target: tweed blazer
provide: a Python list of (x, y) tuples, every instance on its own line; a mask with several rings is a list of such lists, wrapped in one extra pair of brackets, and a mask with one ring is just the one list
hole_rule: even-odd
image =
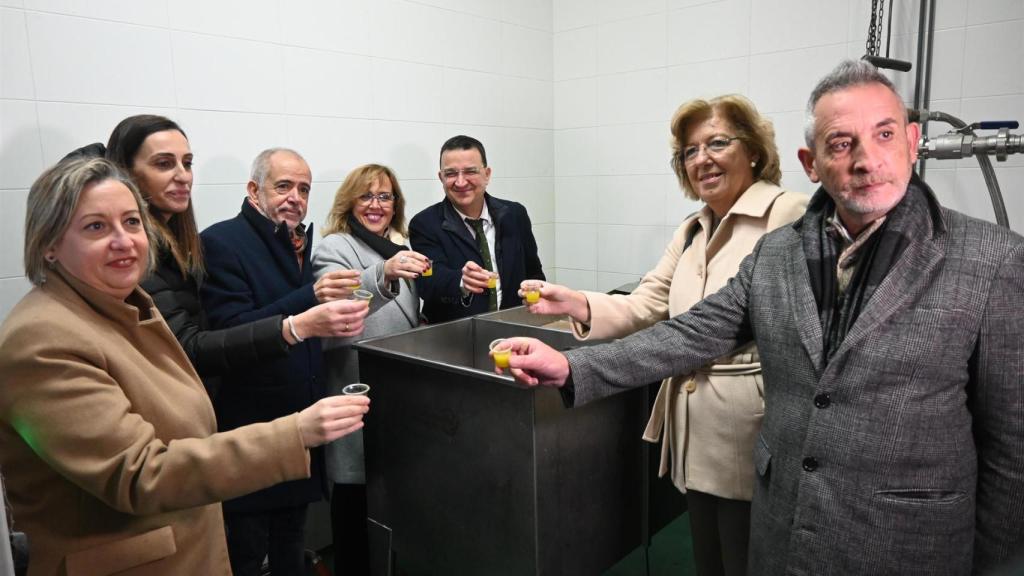
[[(652, 442), (663, 438), (659, 475), (666, 475), (671, 464), (671, 478), (680, 491), (691, 489), (725, 498), (749, 501), (752, 496), (754, 473), (752, 453), (764, 410), (761, 370), (756, 348), (752, 343), (689, 374), (676, 375), (663, 381), (644, 438)], [(805, 212), (808, 196), (789, 192), (766, 181), (757, 181), (739, 197), (709, 239), (713, 214), (707, 205), (686, 219), (677, 229), (662, 258), (630, 295), (614, 295), (585, 291), (592, 315), (589, 325), (573, 322), (574, 332), (579, 339), (605, 339), (621, 337), (686, 311), (694, 304), (723, 287), (765, 233), (798, 219)]]
[[(359, 381), (358, 354), (350, 345), (359, 340), (401, 332), (419, 326), (419, 302), (414, 283), (403, 279), (397, 283), (398, 293), (393, 293), (384, 276), (384, 259), (363, 241), (348, 233), (336, 233), (323, 238), (316, 248), (313, 257), (314, 275), (318, 278), (330, 271), (340, 269), (361, 270), (361, 286), (373, 293), (368, 316), (364, 319), (364, 329), (361, 335), (351, 338), (329, 338), (323, 340), (324, 358), (327, 368), (327, 385), (329, 394), (339, 394), (346, 384)], [(365, 483), (365, 470), (361, 430), (333, 442), (326, 447), (327, 477), (335, 483), (358, 484)], [(397, 244), (405, 244), (408, 239), (393, 230), (390, 240)]]
[(767, 234), (724, 289), (708, 297), (683, 314), (611, 344), (567, 352), (574, 385), (563, 394), (579, 405), (622, 389), (692, 370), (754, 338), (764, 369), (766, 413), (755, 450), (756, 480), (752, 508), (750, 573), (768, 575), (795, 574), (958, 575), (983, 572), (1010, 558), (1024, 543), (1024, 317), (1019, 306), (1024, 289), (1024, 238), (1012, 232), (940, 207), (922, 183), (934, 210), (873, 294), (832, 359), (825, 363), (821, 327), (800, 235), (801, 223)]
[(43, 285), (32, 290), (12, 310), (0, 330), (0, 459), (17, 528), (28, 533), (31, 549), (30, 576), (231, 574), (219, 501), (280, 482), (309, 476), (308, 452), (303, 448), (295, 415), (217, 435), (213, 407), (190, 362), (147, 294), (138, 288), (124, 302), (84, 284), (57, 267)]

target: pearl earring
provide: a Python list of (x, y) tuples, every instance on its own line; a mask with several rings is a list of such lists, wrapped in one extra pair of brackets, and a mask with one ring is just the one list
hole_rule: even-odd
[(752, 168), (756, 167), (756, 161), (751, 161), (750, 166)]

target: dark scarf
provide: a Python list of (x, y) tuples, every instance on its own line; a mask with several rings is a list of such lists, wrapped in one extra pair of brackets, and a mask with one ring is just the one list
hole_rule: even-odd
[(820, 187), (810, 202), (803, 224), (801, 235), (813, 292), (817, 303), (824, 341), (825, 359), (830, 360), (877, 288), (913, 238), (929, 234), (931, 229), (931, 212), (939, 208), (928, 187), (914, 175), (903, 198), (888, 214), (885, 221), (859, 249), (857, 268), (843, 297), (837, 297), (837, 265), (838, 257), (837, 242), (829, 235), (826, 218), (835, 211), (834, 200)]
[(362, 225), (354, 215), (350, 213), (348, 216), (348, 222), (352, 235), (361, 240), (377, 253), (385, 260), (389, 259), (399, 252), (405, 250), (410, 250), (406, 245), (396, 244), (385, 237), (375, 234)]

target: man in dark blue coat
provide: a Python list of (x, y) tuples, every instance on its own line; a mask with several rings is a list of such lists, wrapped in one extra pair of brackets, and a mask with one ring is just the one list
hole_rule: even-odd
[[(265, 422), (306, 408), (326, 395), (320, 340), (311, 336), (320, 332), (319, 327), (301, 325), (291, 317), (319, 303), (336, 300), (339, 312), (351, 313), (365, 304), (345, 300), (354, 281), (345, 273), (325, 277), (314, 284), (310, 261), (312, 225), (303, 227), (311, 184), (311, 170), (299, 154), (288, 149), (269, 149), (256, 157), (239, 216), (210, 226), (201, 234), (208, 272), (201, 289), (202, 307), (213, 328), (223, 328), (281, 314), (292, 335), (288, 356), (257, 362), (226, 374), (214, 402), (219, 430), (229, 430), (254, 422)], [(321, 498), (326, 485), (322, 448), (310, 453), (310, 478), (280, 484), (224, 503), (228, 548), (233, 572), (239, 576), (259, 576), (263, 558), (268, 555), (273, 574), (303, 575), (306, 505)], [(337, 336), (355, 336), (362, 330), (362, 322), (356, 318)], [(245, 470), (225, 470), (225, 474), (245, 475)]]
[(437, 323), (520, 305), (519, 285), (525, 279), (545, 280), (529, 216), (521, 204), (496, 198), (485, 192), (491, 175), (482, 143), (472, 137), (461, 135), (448, 139), (441, 148), (439, 177), (446, 193), (444, 200), (421, 211), (410, 222), (410, 241), (414, 250), (427, 256), (433, 263), (433, 275), (417, 279), (417, 289), (424, 303), (423, 313), (429, 322)]

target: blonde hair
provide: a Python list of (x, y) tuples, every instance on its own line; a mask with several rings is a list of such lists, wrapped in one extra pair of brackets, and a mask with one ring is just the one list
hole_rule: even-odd
[(393, 212), (390, 227), (404, 236), (407, 234), (404, 214), (405, 202), (396, 176), (390, 168), (377, 164), (366, 164), (353, 169), (347, 176), (336, 192), (333, 203), (325, 222), (321, 235), (325, 236), (335, 233), (350, 233), (348, 219), (358, 198), (369, 191), (372, 184), (385, 178), (389, 180), (395, 197), (393, 203)]
[(686, 172), (683, 155), (687, 136), (691, 128), (713, 116), (716, 112), (730, 123), (735, 131), (734, 136), (740, 140), (750, 154), (758, 159), (752, 170), (754, 180), (765, 180), (779, 186), (781, 179), (780, 159), (774, 137), (774, 129), (771, 121), (760, 115), (752, 102), (741, 95), (732, 94), (721, 96), (707, 100), (697, 99), (686, 102), (679, 107), (671, 120), (672, 146), (671, 165), (687, 198), (696, 200), (700, 199), (694, 190)]
[(152, 224), (146, 209), (146, 205), (133, 181), (113, 163), (103, 158), (79, 158), (65, 159), (42, 173), (33, 184), (28, 194), (25, 224), (24, 255), (25, 275), (35, 285), (41, 285), (46, 279), (46, 267), (45, 255), (64, 235), (81, 200), (82, 191), (90, 185), (112, 180), (119, 182), (126, 186), (132, 194), (139, 208), (140, 215), (150, 246), (147, 261), (147, 273), (155, 267), (154, 240)]

